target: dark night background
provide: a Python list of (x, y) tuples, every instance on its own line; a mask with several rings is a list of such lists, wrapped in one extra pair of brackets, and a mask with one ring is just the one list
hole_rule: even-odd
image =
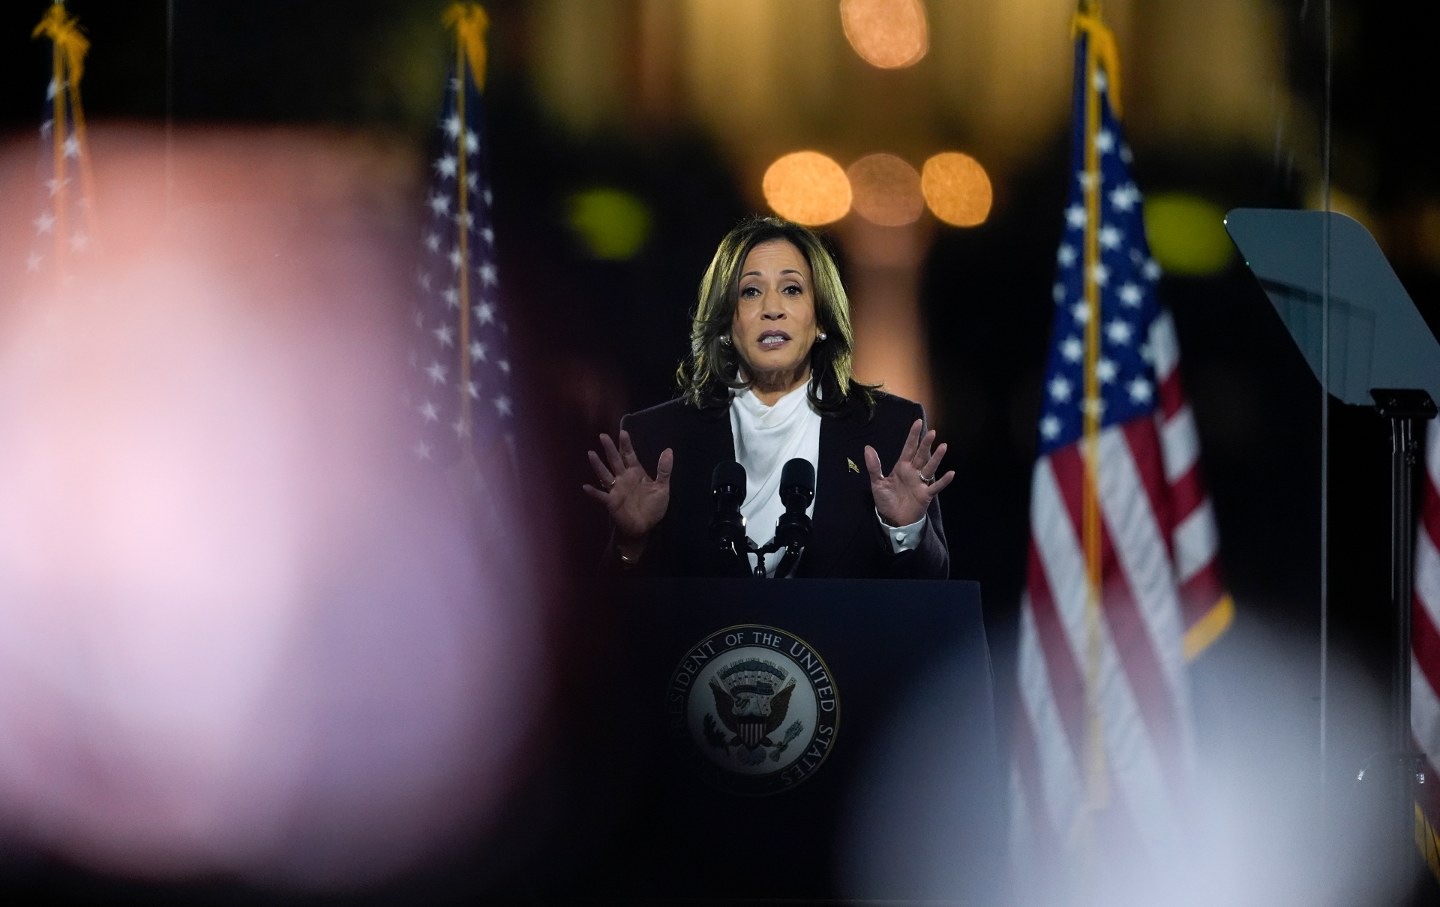
[[(1177, 319), (1184, 381), (1194, 408), (1220, 534), (1223, 568), (1237, 604), (1236, 626), (1195, 665), (1203, 747), (1242, 771), (1273, 772), (1276, 784), (1314, 793), (1315, 803), (1349, 804), (1354, 768), (1385, 743), (1384, 685), (1390, 657), (1389, 558), (1390, 446), (1388, 427), (1375, 413), (1328, 403), (1249, 272), (1236, 257), (1208, 276), (1167, 276), (1160, 292)], [(727, 163), (699, 128), (685, 121), (576, 139), (542, 115), (526, 71), (534, 28), (524, 1), (491, 1), (489, 116), (502, 281), (534, 412), (546, 412), (529, 470), (555, 487), (550, 546), (580, 574), (604, 542), (605, 524), (578, 489), (588, 478), (583, 452), (626, 411), (667, 397), (674, 366), (686, 343), (687, 307), (716, 240), (750, 207)], [(1033, 165), (998, 188), (991, 220), (974, 229), (938, 228), (925, 262), (921, 290), (935, 399), (930, 415), (951, 445), (948, 466), (959, 474), (943, 498), (954, 576), (982, 581), (1001, 715), (1008, 703), (1015, 616), (1024, 576), (1029, 488), (1069, 140), (1062, 129)], [(297, 125), (369, 131), (403, 142), (423, 142), (438, 91), (409, 90), (384, 59), (399, 48), (443, 62), (447, 51), (437, 3), (177, 2), (69, 3), (93, 41), (83, 91), (90, 123)], [(1147, 193), (1184, 189), (1232, 208), (1307, 205), (1298, 160), (1327, 153), (1336, 182), (1362, 188), (1369, 209), (1389, 228), (1381, 241), (1418, 308), (1431, 320), (1440, 270), (1419, 237), (1425, 202), (1440, 192), (1433, 147), (1421, 138), (1434, 90), (1432, 32), (1410, 7), (1357, 2), (1277, 2), (1291, 87), (1315, 119), (1313, 140), (1278, 131), (1274, 152), (1220, 154), (1147, 139), (1144, 121), (1127, 118), (1137, 180)], [(11, 2), (0, 11), (0, 52), (7, 74), (0, 100), (0, 135), (8, 143), (32, 141), (49, 68), (47, 43), (28, 37), (46, 4)], [(566, 198), (576, 187), (597, 182), (623, 186), (650, 206), (657, 229), (637, 256), (621, 262), (591, 258), (565, 223)], [(164, 893), (40, 861), (15, 874), (20, 894), (42, 904), (51, 884), (98, 903), (127, 890), (161, 904)], [(461, 860), (403, 883), (407, 903), (482, 901), (494, 878)], [(1362, 718), (1331, 721), (1323, 758), (1319, 741), (1322, 576), (1328, 601), (1328, 701), (1337, 714), (1356, 704)], [(598, 622), (577, 586), (555, 638), (576, 651)], [(1260, 727), (1288, 728), (1314, 747), (1269, 748)], [(1145, 78), (1145, 48), (1121, 46), (1131, 85)], [(214, 903), (239, 902), (245, 889), (220, 883), (199, 889)], [(1275, 653), (1258, 676), (1238, 677), (1237, 668), (1268, 648)], [(1328, 91), (1325, 16), (1335, 28)], [(1343, 824), (1326, 832), (1343, 841)]]

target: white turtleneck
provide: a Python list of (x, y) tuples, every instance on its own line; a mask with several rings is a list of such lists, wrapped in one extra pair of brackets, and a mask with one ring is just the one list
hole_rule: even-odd
[[(741, 508), (750, 538), (762, 546), (773, 538), (775, 526), (785, 508), (778, 494), (781, 473), (785, 463), (794, 458), (803, 458), (816, 467), (818, 459), (821, 418), (810, 406), (807, 395), (808, 385), (803, 384), (770, 405), (763, 404), (749, 388), (733, 393), (730, 413), (736, 458), (746, 472), (746, 498)], [(783, 554), (783, 549), (765, 556), (766, 573), (771, 576)], [(814, 499), (806, 512), (813, 516)]]
[[(793, 458), (802, 458), (818, 469), (821, 418), (808, 401), (808, 385), (801, 385), (770, 405), (761, 402), (749, 388), (733, 392), (730, 413), (736, 458), (746, 473), (746, 498), (740, 509), (750, 538), (761, 547), (773, 539), (776, 524), (785, 509), (778, 493), (783, 465)], [(917, 548), (926, 520), (924, 515), (915, 523), (902, 527), (888, 526), (877, 514), (894, 552)], [(771, 577), (784, 553), (783, 549), (765, 556), (765, 573)], [(814, 498), (806, 512), (813, 518)]]

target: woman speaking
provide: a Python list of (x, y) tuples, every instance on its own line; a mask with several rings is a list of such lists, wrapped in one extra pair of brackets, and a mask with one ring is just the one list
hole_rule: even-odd
[[(691, 329), (690, 353), (677, 370), (679, 397), (623, 418), (617, 438), (600, 434), (600, 450), (587, 453), (597, 481), (583, 490), (606, 507), (613, 527), (606, 560), (620, 569), (654, 577), (749, 575), (846, 578), (948, 578), (949, 560), (938, 495), (954, 478), (953, 471), (935, 475), (947, 449), (926, 426), (922, 406), (853, 379), (853, 340), (848, 301), (834, 258), (815, 232), (776, 217), (752, 217), (725, 235), (702, 279)], [(738, 513), (724, 514), (728, 497)]]

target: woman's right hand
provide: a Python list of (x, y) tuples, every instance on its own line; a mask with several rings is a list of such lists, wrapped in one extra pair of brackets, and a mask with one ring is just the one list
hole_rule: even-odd
[(659, 456), (654, 477), (650, 476), (639, 462), (628, 433), (622, 429), (618, 436), (618, 445), (606, 434), (599, 435), (604, 458), (593, 450), (587, 451), (589, 462), (596, 475), (598, 485), (583, 485), (585, 493), (605, 505), (615, 529), (617, 544), (627, 557), (636, 557), (643, 548), (645, 538), (663, 517), (668, 507), (673, 451), (667, 447)]

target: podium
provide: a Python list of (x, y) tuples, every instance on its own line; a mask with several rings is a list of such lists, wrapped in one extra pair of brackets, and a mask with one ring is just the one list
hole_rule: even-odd
[[(1411, 633), (1413, 600), (1415, 503), (1413, 481), (1421, 450), (1416, 429), (1437, 415), (1435, 400), (1440, 398), (1440, 346), (1372, 236), (1355, 220), (1337, 212), (1239, 208), (1227, 213), (1225, 226), (1325, 392), (1351, 406), (1371, 406), (1391, 424), (1391, 539), (1390, 616), (1393, 627), (1390, 655), (1389, 749), (1380, 772), (1386, 814), (1382, 837), (1391, 865), (1388, 879), (1398, 891), (1406, 888), (1417, 870), (1413, 842), (1415, 786), (1423, 781), (1411, 731)], [(1360, 781), (1371, 781), (1362, 769)]]
[(621, 580), (610, 590), (623, 644), (593, 691), (604, 739), (590, 740), (595, 779), (613, 815), (586, 824), (603, 830), (585, 872), (565, 894), (573, 902), (850, 903), (861, 900), (999, 904), (1005, 867), (1004, 784), (996, 743), (992, 677), (977, 583), (967, 581), (747, 579)]

